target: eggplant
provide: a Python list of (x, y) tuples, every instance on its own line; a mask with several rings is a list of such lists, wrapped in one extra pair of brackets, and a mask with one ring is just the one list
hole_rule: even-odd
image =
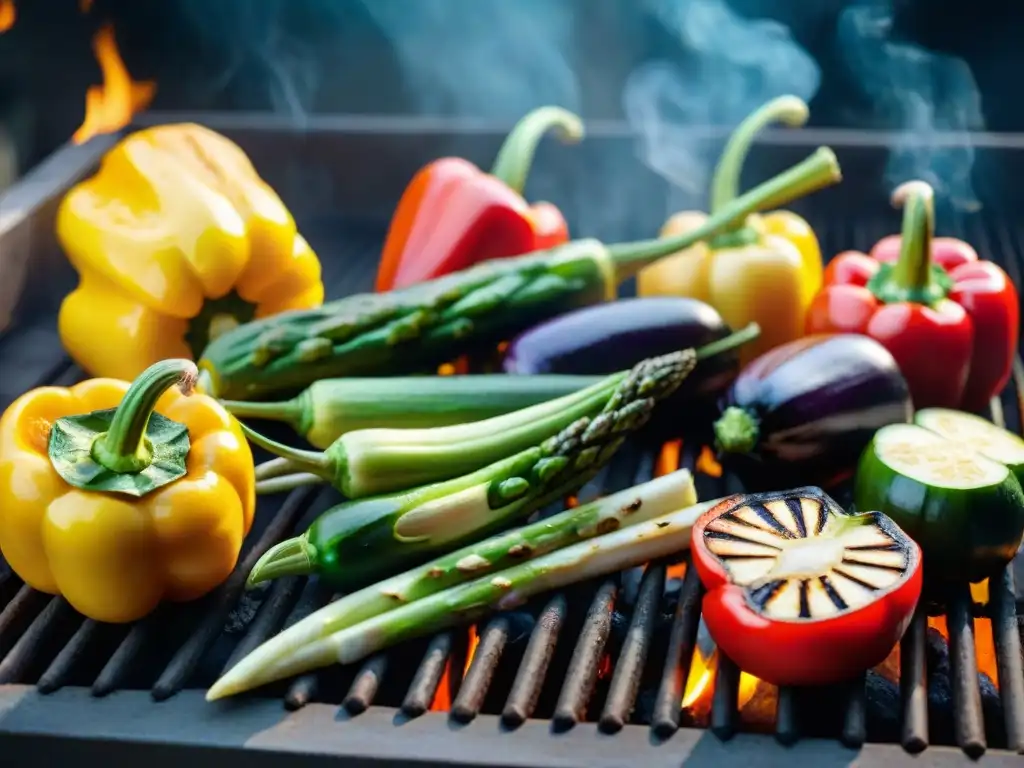
[(879, 428), (894, 423), (910, 423), (914, 413), (909, 389), (893, 356), (878, 342), (859, 334), (821, 334), (797, 339), (759, 356), (742, 370), (720, 403), (721, 414), (713, 427), (721, 464), (736, 471), (749, 487), (782, 487), (794, 483), (831, 487), (851, 475), (862, 452)]
[[(696, 299), (668, 297), (626, 299), (588, 307), (567, 313), (523, 332), (509, 343), (502, 364), (505, 372), (511, 374), (606, 374), (628, 369), (645, 359), (687, 348), (697, 348), (730, 335), (732, 331), (713, 307)], [(739, 370), (738, 351), (733, 350), (702, 361), (670, 400), (677, 405), (681, 399), (691, 402), (706, 397), (713, 408), (714, 401), (735, 378)], [(679, 405), (663, 407), (675, 410)]]

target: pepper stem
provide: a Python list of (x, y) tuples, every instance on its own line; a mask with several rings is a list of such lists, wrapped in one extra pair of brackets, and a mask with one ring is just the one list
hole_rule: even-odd
[(725, 409), (722, 415), (714, 424), (713, 428), (719, 450), (728, 453), (748, 453), (756, 447), (759, 437), (759, 421), (756, 416), (739, 407), (732, 406)]
[(708, 218), (698, 227), (673, 237), (613, 245), (608, 248), (619, 281), (627, 279), (651, 263), (723, 232), (744, 220), (755, 211), (782, 206), (788, 202), (839, 182), (842, 178), (841, 170), (834, 152), (827, 147), (821, 147), (807, 159), (730, 201)]
[(931, 249), (934, 232), (934, 192), (930, 185), (922, 181), (911, 181), (898, 186), (891, 195), (894, 207), (903, 208), (900, 254), (890, 277), (893, 283), (908, 292), (927, 292), (931, 282)]
[(226, 410), (237, 418), (254, 418), (272, 421), (281, 421), (293, 425), (297, 424), (301, 420), (302, 410), (301, 403), (294, 399), (274, 402), (257, 402), (221, 400), (221, 404)]
[(323, 452), (305, 450), (288, 446), (273, 440), (253, 430), (239, 421), (239, 426), (249, 441), (274, 455), (287, 460), (295, 472), (306, 472), (315, 474), (329, 481), (332, 477), (330, 461)]
[(170, 359), (153, 364), (135, 379), (117, 408), (108, 430), (98, 436), (92, 444), (91, 458), (106, 469), (119, 474), (138, 472), (150, 465), (153, 459), (152, 448), (145, 437), (150, 418), (159, 399), (169, 388), (177, 384), (185, 395), (191, 394), (198, 375), (197, 367), (192, 361), (185, 359)]
[(768, 102), (745, 118), (730, 136), (716, 167), (711, 184), (709, 209), (712, 214), (719, 211), (737, 196), (743, 167), (754, 139), (765, 127), (777, 121), (791, 127), (801, 127), (807, 122), (809, 115), (808, 105), (801, 99), (793, 95), (785, 95)]
[(519, 121), (506, 138), (498, 152), (491, 174), (505, 183), (509, 187), (522, 195), (537, 147), (541, 139), (548, 131), (555, 130), (562, 141), (566, 143), (578, 143), (584, 135), (583, 123), (577, 115), (562, 108), (554, 106), (545, 106), (530, 112)]
[(758, 338), (761, 331), (759, 324), (755, 322), (751, 322), (742, 329), (718, 340), (709, 343), (695, 350), (695, 356), (698, 361), (729, 351)]
[(250, 589), (263, 582), (287, 576), (300, 576), (311, 575), (318, 555), (316, 549), (304, 535), (283, 541), (269, 549), (255, 564), (246, 581), (246, 588)]

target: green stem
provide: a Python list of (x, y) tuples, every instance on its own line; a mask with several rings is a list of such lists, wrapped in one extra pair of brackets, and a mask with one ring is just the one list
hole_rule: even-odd
[(926, 293), (931, 286), (931, 252), (934, 233), (934, 195), (932, 187), (923, 181), (911, 181), (901, 185), (892, 193), (893, 206), (903, 208), (900, 255), (891, 273), (891, 280), (895, 285), (909, 293)]
[(739, 407), (732, 406), (725, 409), (721, 417), (715, 422), (713, 427), (717, 446), (721, 451), (728, 453), (748, 453), (756, 447), (759, 437), (759, 421), (756, 416)]
[(270, 548), (257, 562), (247, 580), (246, 587), (251, 588), (262, 582), (287, 576), (305, 576), (313, 573), (317, 557), (317, 550), (303, 535), (282, 542)]
[(289, 400), (272, 402), (255, 402), (224, 400), (220, 401), (222, 406), (237, 418), (254, 418), (264, 420), (285, 422), (294, 427), (301, 423), (303, 414), (302, 403), (297, 398)]
[(621, 282), (657, 260), (719, 234), (742, 222), (754, 211), (779, 207), (791, 201), (838, 182), (843, 178), (835, 153), (827, 147), (821, 147), (807, 159), (729, 202), (705, 220), (700, 226), (674, 237), (613, 245), (608, 248), (614, 266), (616, 279)]
[(135, 379), (117, 408), (109, 429), (96, 438), (92, 445), (91, 454), (92, 459), (110, 471), (123, 474), (141, 471), (152, 463), (152, 451), (145, 438), (146, 431), (152, 414), (158, 400), (171, 387), (178, 384), (184, 394), (190, 394), (198, 376), (196, 365), (188, 359), (170, 359), (153, 364)]
[(759, 324), (755, 322), (751, 322), (742, 329), (718, 340), (707, 344), (695, 350), (696, 359), (700, 361), (731, 350), (758, 338), (761, 330)]
[(255, 486), (256, 494), (260, 496), (286, 492), (302, 487), (323, 484), (325, 479), (320, 476), (310, 473), (296, 473), (278, 476), (258, 481)]
[(256, 466), (254, 475), (257, 482), (261, 480), (267, 479), (293, 473), (297, 471), (295, 465), (288, 459), (278, 457), (262, 463)]
[(291, 447), (273, 440), (251, 429), (239, 421), (239, 426), (249, 441), (281, 458), (285, 459), (291, 463), (295, 471), (308, 472), (319, 476), (328, 481), (332, 479), (330, 463), (324, 453)]
[(508, 135), (498, 153), (490, 174), (502, 181), (513, 190), (522, 195), (537, 147), (542, 137), (551, 130), (555, 130), (562, 141), (568, 143), (575, 143), (581, 140), (584, 134), (583, 123), (578, 116), (562, 108), (554, 106), (545, 106), (532, 111), (520, 120)]
[(785, 95), (768, 102), (745, 118), (730, 136), (717, 165), (712, 179), (709, 210), (713, 214), (720, 211), (737, 196), (743, 167), (754, 139), (765, 127), (777, 121), (791, 127), (802, 127), (809, 117), (808, 105), (801, 99), (792, 95)]

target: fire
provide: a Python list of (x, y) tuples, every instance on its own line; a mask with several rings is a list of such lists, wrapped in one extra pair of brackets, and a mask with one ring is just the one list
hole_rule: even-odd
[(654, 473), (657, 478), (670, 473), (676, 471), (679, 467), (680, 456), (682, 448), (682, 440), (676, 440), (664, 444), (662, 447), (655, 465)]
[[(997, 687), (998, 685), (998, 668), (991, 620), (986, 618), (975, 618), (973, 624), (977, 665), (979, 673), (987, 675)], [(944, 616), (928, 617), (928, 626), (937, 630), (948, 642), (949, 638), (948, 625)]]
[(103, 75), (103, 86), (89, 86), (86, 95), (86, 115), (83, 123), (72, 137), (74, 143), (81, 144), (96, 135), (116, 131), (125, 126), (136, 112), (146, 108), (152, 101), (156, 88), (156, 83), (133, 81), (124, 64), (118, 50), (112, 25), (103, 25), (93, 38), (93, 49)]
[(15, 23), (17, 16), (14, 0), (0, 0), (0, 34), (10, 29)]
[[(711, 644), (710, 653), (706, 654), (698, 635), (698, 643), (695, 649), (681, 704), (682, 708), (693, 714), (702, 715), (709, 711), (714, 688), (715, 675), (719, 656), (717, 648)], [(745, 672), (741, 672), (738, 689), (737, 708), (740, 712), (753, 697), (761, 683), (759, 679)], [(702, 620), (700, 628), (705, 629)]]
[(708, 446), (703, 446), (699, 455), (696, 461), (695, 468), (696, 470), (714, 478), (719, 478), (722, 474), (722, 466), (717, 460), (713, 450)]
[[(451, 657), (446, 664), (429, 709), (434, 712), (448, 712), (451, 708), (452, 702)], [(475, 625), (471, 625), (468, 630), (468, 641), (466, 657), (463, 669), (463, 678), (468, 672), (480, 642), (479, 634)]]
[(84, 14), (88, 14), (92, 10), (93, 4), (93, 0), (79, 0), (79, 5), (80, 11)]

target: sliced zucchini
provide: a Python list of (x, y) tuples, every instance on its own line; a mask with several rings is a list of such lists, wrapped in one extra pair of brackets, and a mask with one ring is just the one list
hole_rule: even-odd
[(880, 511), (887, 515), (922, 546), (927, 575), (944, 579), (977, 581), (990, 575), (1013, 558), (1024, 536), (1024, 492), (1015, 476), (1006, 465), (991, 460), (961, 443), (946, 439), (921, 426), (897, 424), (881, 428), (861, 457), (854, 485), (855, 507), (861, 511)]
[(931, 408), (918, 411), (914, 418), (916, 424), (943, 437), (973, 450), (992, 460), (1007, 465), (1020, 481), (1024, 482), (1024, 439), (1017, 435), (985, 419), (973, 414), (943, 408)]
[(819, 620), (862, 608), (900, 585), (917, 564), (917, 552), (904, 533), (878, 512), (850, 516), (823, 498), (795, 494), (776, 498), (754, 497), (707, 524), (704, 533), (707, 549), (722, 563), (732, 582), (744, 588), (751, 607), (771, 619), (795, 621)]

